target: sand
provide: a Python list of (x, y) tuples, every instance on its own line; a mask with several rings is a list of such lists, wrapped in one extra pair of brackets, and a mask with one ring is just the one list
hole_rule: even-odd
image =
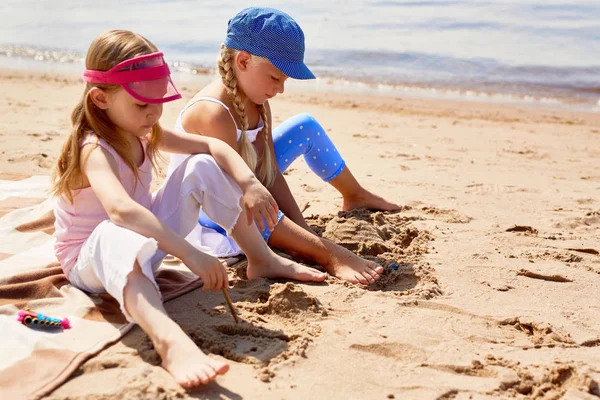
[[(229, 291), (243, 321), (235, 326), (222, 295), (195, 291), (168, 303), (167, 310), (203, 350), (230, 361), (231, 370), (215, 382), (187, 393), (163, 370), (147, 336), (138, 328), (84, 364), (66, 383), (50, 395), (50, 399), (321, 399), (483, 399), (488, 398), (591, 399), (600, 397), (600, 171), (600, 115), (520, 105), (396, 98), (295, 90), (272, 100), (275, 124), (299, 112), (310, 112), (326, 127), (351, 170), (365, 186), (406, 206), (400, 213), (340, 212), (341, 196), (313, 175), (303, 161), (297, 161), (285, 175), (310, 224), (321, 234), (387, 267), (381, 281), (366, 289), (329, 278), (323, 285), (245, 278), (243, 267), (231, 272), (233, 288)], [(83, 90), (77, 75), (0, 70), (0, 172), (49, 174), (69, 127), (69, 113)], [(184, 101), (166, 105), (162, 125), (171, 127)], [(203, 82), (186, 82), (179, 85), (188, 100)]]

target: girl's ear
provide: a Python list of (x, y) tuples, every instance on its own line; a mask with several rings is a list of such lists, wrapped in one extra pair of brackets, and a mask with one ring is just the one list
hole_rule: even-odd
[(235, 58), (235, 62), (236, 66), (239, 71), (246, 71), (249, 67), (252, 60), (252, 55), (246, 51), (241, 51), (236, 54)]
[(100, 109), (105, 110), (109, 107), (109, 96), (105, 91), (98, 87), (93, 87), (88, 93), (93, 103)]

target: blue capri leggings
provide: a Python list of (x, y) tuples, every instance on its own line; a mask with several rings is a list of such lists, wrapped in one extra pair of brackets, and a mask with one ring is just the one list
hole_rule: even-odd
[[(344, 169), (345, 163), (331, 140), (321, 125), (310, 114), (299, 114), (287, 120), (273, 130), (274, 147), (277, 164), (280, 171), (284, 172), (299, 156), (303, 155), (306, 162), (311, 170), (325, 182), (329, 182), (338, 176)], [(207, 217), (202, 211), (198, 221), (203, 227), (210, 228), (226, 236), (226, 231)], [(261, 233), (264, 240), (268, 242), (271, 232), (266, 226), (266, 222), (263, 220), (265, 228)], [(277, 218), (278, 222), (284, 215), (280, 210)]]

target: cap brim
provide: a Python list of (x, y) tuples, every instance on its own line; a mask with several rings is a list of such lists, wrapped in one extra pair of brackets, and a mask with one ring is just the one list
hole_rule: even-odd
[(291, 78), (300, 80), (315, 79), (316, 77), (304, 63), (298, 63), (286, 61), (275, 59), (270, 58), (269, 61), (278, 69), (283, 73)]

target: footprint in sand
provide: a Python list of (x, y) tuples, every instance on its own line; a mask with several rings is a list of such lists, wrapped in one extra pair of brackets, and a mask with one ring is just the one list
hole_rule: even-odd
[(429, 356), (427, 352), (423, 349), (410, 344), (402, 343), (377, 343), (368, 345), (358, 344), (352, 344), (350, 348), (359, 351), (369, 353), (388, 358), (390, 358), (407, 363), (420, 363), (426, 360)]

